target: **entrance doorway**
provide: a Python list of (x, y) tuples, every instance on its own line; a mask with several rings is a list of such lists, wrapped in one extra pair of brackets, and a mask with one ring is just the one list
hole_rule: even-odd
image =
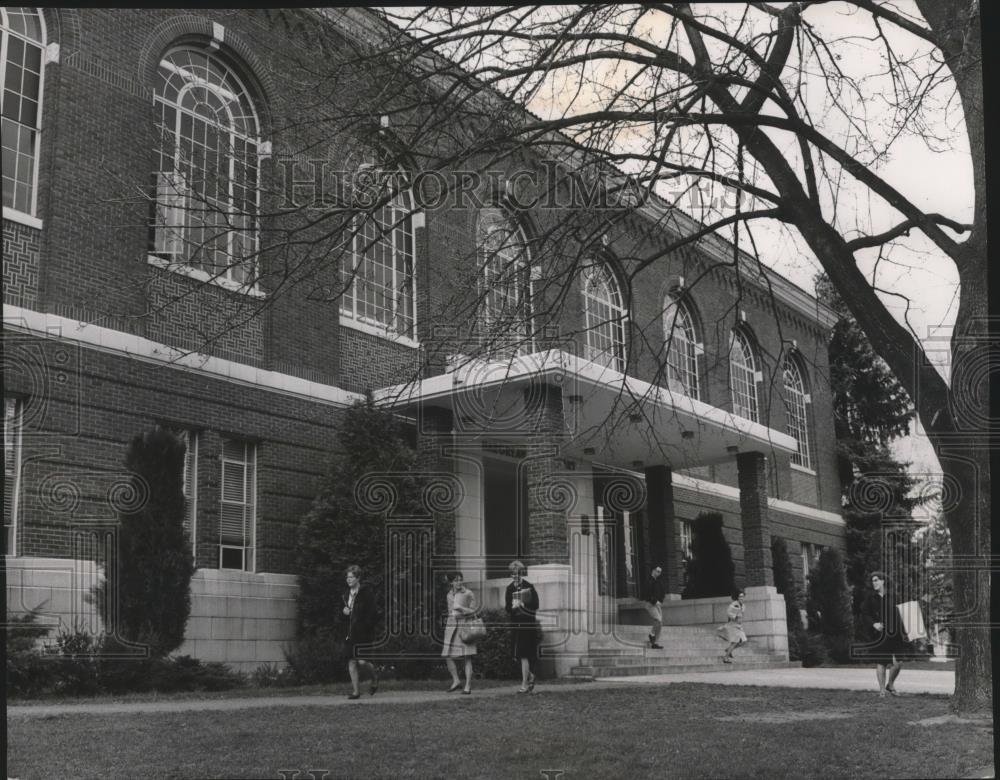
[(483, 457), (483, 508), (485, 549), (487, 564), (487, 578), (507, 577), (509, 562), (526, 557), (528, 553), (528, 511), (526, 470), (518, 468), (518, 462), (494, 457)]
[(597, 549), (599, 572), (598, 582), (600, 595), (622, 598), (641, 598), (642, 576), (648, 565), (647, 557), (648, 543), (644, 509), (634, 501), (627, 501), (630, 482), (637, 478), (619, 473), (594, 470), (595, 515), (600, 523), (611, 532), (609, 538), (599, 537)]

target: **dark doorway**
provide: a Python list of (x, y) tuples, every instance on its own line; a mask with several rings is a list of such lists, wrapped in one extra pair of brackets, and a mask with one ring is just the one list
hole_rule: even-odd
[(518, 469), (518, 462), (493, 458), (483, 457), (483, 495), (485, 550), (487, 558), (487, 576), (491, 578), (508, 576), (508, 564), (515, 559), (522, 559), (528, 555), (528, 532), (527, 483), (525, 469)]

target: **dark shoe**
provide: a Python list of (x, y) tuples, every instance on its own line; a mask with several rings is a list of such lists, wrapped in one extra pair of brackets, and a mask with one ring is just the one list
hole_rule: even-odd
[(663, 649), (663, 647), (655, 642), (651, 642), (650, 647), (650, 649)]
[(446, 691), (450, 693), (459, 690), (462, 686), (462, 682), (456, 682), (451, 685)]
[(471, 689), (463, 689), (462, 692), (462, 694), (469, 695), (472, 693)]
[(723, 660), (723, 663), (731, 664), (733, 663), (733, 659), (729, 656), (728, 655), (723, 657), (722, 662)]
[(350, 700), (355, 700), (360, 699), (360, 693), (352, 693), (346, 697)]
[(885, 690), (891, 695), (894, 697), (898, 697), (902, 695), (893, 687), (887, 686)]
[(525, 694), (530, 692), (531, 688), (527, 687), (520, 687), (517, 691), (518, 694)]

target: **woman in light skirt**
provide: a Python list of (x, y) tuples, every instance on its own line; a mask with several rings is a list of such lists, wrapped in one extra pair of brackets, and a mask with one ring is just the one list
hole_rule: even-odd
[(462, 694), (471, 694), (473, 667), (473, 658), (477, 651), (475, 644), (464, 642), (461, 637), (462, 627), (475, 617), (478, 607), (475, 594), (464, 585), (462, 572), (454, 571), (447, 576), (451, 587), (447, 595), (448, 618), (445, 629), (442, 654), (453, 681), (447, 692), (453, 692), (463, 687), (458, 672), (456, 659), (464, 659), (465, 686), (462, 690)]
[(744, 611), (744, 605), (745, 593), (738, 589), (733, 592), (732, 596), (733, 600), (727, 610), (727, 623), (721, 628), (720, 634), (728, 643), (723, 659), (723, 663), (733, 663), (733, 651), (749, 641), (742, 627), (742, 619)]

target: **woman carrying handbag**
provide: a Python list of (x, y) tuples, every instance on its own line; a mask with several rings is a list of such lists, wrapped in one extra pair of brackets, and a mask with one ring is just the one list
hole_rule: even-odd
[(464, 585), (462, 572), (454, 571), (447, 576), (451, 587), (447, 595), (448, 618), (445, 628), (442, 654), (453, 681), (447, 692), (453, 692), (463, 687), (457, 671), (456, 659), (464, 659), (465, 686), (462, 690), (462, 694), (471, 694), (473, 667), (473, 659), (477, 651), (475, 642), (485, 633), (482, 620), (476, 617), (478, 606), (475, 594)]

